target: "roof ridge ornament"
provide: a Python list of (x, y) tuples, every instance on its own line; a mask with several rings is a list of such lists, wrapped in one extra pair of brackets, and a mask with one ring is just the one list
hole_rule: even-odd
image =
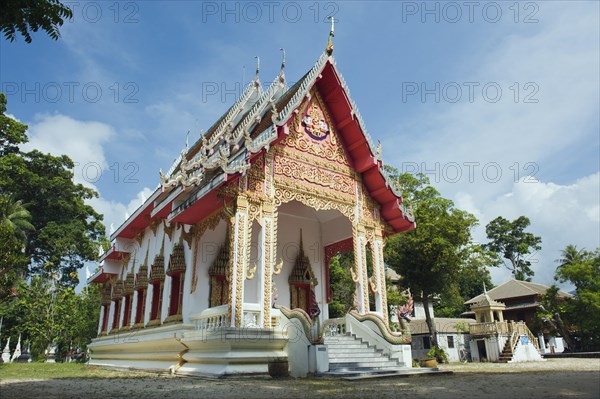
[(282, 61), (280, 70), (279, 79), (281, 83), (285, 83), (285, 77), (284, 70), (286, 62), (286, 53), (284, 48), (280, 48), (280, 51), (282, 51)]
[(256, 87), (260, 86), (259, 76), (260, 68), (260, 58), (258, 55), (254, 57), (257, 61), (257, 65), (256, 69), (254, 83)]
[(332, 55), (333, 51), (333, 47), (334, 27), (334, 18), (333, 16), (329, 16), (329, 18), (331, 21), (331, 28), (327, 45), (326, 49), (326, 53), (329, 55)]

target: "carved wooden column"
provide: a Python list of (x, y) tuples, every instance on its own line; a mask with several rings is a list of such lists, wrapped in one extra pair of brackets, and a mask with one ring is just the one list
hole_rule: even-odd
[(268, 329), (271, 325), (271, 316), (273, 281), (273, 274), (276, 264), (277, 238), (277, 211), (273, 203), (263, 203), (263, 208), (261, 246), (263, 252), (261, 258), (261, 275), (263, 279), (263, 284), (262, 301), (263, 305), (262, 314), (262, 326)]
[(273, 273), (277, 274), (276, 267), (278, 216), (277, 208), (274, 201), (275, 190), (274, 186), (273, 167), (274, 162), (273, 153), (265, 155), (264, 182), (264, 194), (265, 200), (262, 204), (262, 226), (261, 243), (260, 248), (262, 248), (261, 261), (262, 292), (262, 305), (263, 303), (261, 326), (265, 328), (271, 327), (271, 311), (273, 300)]
[(354, 256), (355, 269), (352, 273), (353, 280), (357, 283), (356, 300), (357, 309), (360, 314), (366, 314), (369, 310), (369, 293), (366, 257), (366, 239), (364, 226), (360, 225), (354, 225), (353, 230)]
[(231, 233), (232, 247), (231, 266), (229, 275), (230, 293), (229, 309), (230, 323), (231, 327), (242, 327), (243, 315), (244, 282), (249, 261), (251, 233), (251, 227), (249, 222), (248, 207), (248, 201), (246, 197), (242, 196), (238, 196), (236, 200), (236, 211), (231, 224)]
[(378, 291), (378, 295), (376, 295), (376, 310), (381, 313), (387, 325), (388, 322), (387, 294), (385, 268), (383, 250), (384, 244), (381, 230), (375, 229), (372, 252), (374, 274), (376, 276)]

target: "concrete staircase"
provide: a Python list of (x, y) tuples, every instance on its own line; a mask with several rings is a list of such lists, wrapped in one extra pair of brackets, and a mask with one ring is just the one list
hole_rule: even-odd
[(507, 363), (512, 360), (513, 356), (513, 346), (512, 348), (513, 343), (511, 338), (508, 338), (506, 342), (503, 349), (502, 353), (500, 355), (498, 362), (503, 363)]
[(328, 347), (330, 372), (369, 371), (396, 369), (401, 368), (397, 361), (391, 359), (380, 350), (371, 347), (365, 342), (353, 335), (340, 335), (332, 337), (325, 337), (325, 343)]

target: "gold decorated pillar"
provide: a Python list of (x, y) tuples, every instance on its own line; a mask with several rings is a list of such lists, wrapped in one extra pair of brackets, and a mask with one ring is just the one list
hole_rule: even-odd
[(369, 294), (366, 251), (366, 243), (367, 243), (364, 226), (360, 225), (354, 225), (353, 230), (354, 260), (354, 270), (352, 273), (352, 277), (356, 284), (356, 301), (357, 309), (360, 314), (368, 313), (369, 309)]
[(378, 277), (378, 295), (376, 295), (376, 300), (377, 312), (381, 313), (386, 324), (388, 324), (389, 319), (388, 319), (387, 294), (386, 280), (384, 259), (383, 252), (384, 244), (381, 230), (377, 229), (376, 228), (374, 236), (372, 252), (374, 273), (376, 273)]
[(261, 244), (262, 254), (260, 255), (262, 283), (262, 318), (261, 326), (267, 328), (271, 327), (271, 315), (273, 284), (273, 276), (276, 264), (277, 238), (277, 211), (273, 203), (263, 203)]
[(238, 196), (236, 200), (236, 210), (231, 223), (231, 236), (232, 253), (230, 257), (231, 265), (229, 272), (229, 281), (230, 295), (229, 305), (230, 325), (233, 327), (241, 327), (243, 319), (244, 282), (249, 262), (251, 231), (249, 220), (248, 209), (249, 204), (247, 198), (243, 196)]

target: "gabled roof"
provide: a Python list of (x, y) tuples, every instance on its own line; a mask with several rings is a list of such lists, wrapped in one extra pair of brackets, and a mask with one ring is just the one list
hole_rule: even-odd
[[(512, 279), (486, 292), (492, 300), (503, 300), (521, 297), (529, 296), (544, 295), (549, 287), (541, 284), (534, 283)], [(485, 294), (481, 294), (465, 302), (465, 305), (475, 304), (484, 299)], [(568, 297), (571, 295), (559, 290), (559, 297)]]
[(500, 308), (504, 309), (506, 307), (505, 304), (491, 299), (487, 292), (485, 293), (481, 299), (475, 303), (471, 304), (471, 309), (490, 308)]
[[(248, 86), (238, 101), (190, 148), (183, 151), (166, 174), (161, 174), (162, 188), (153, 194), (153, 202), (147, 201), (111, 237), (126, 236), (130, 238), (150, 223), (152, 218), (160, 216), (176, 222), (192, 223), (216, 210), (207, 206), (215, 203), (215, 189), (237, 174), (246, 172), (255, 155), (270, 148), (271, 144), (282, 138), (287, 132), (287, 124), (315, 86), (319, 90), (355, 170), (363, 175), (363, 182), (371, 197), (381, 205), (381, 217), (397, 232), (410, 230), (416, 227), (411, 209), (403, 204), (400, 190), (384, 171), (380, 149), (374, 146), (356, 105), (350, 96), (350, 92), (331, 55), (325, 51), (310, 70), (294, 85), (288, 89), (282, 71), (267, 90), (263, 92), (257, 79)], [(177, 206), (173, 205), (177, 199)]]

